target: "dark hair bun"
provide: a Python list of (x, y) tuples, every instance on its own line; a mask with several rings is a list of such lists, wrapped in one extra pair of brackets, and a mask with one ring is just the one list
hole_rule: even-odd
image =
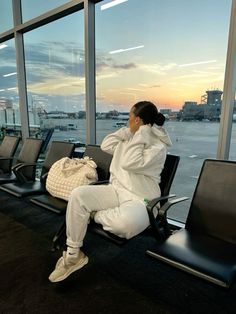
[(163, 125), (165, 121), (165, 117), (162, 113), (158, 112), (157, 115), (156, 120), (156, 124), (159, 126), (163, 126)]
[(162, 114), (158, 112), (157, 108), (152, 102), (148, 101), (140, 101), (133, 106), (133, 113), (137, 116), (141, 118), (143, 122), (143, 124), (149, 124), (153, 125), (154, 123), (159, 126), (163, 126), (163, 125), (165, 121), (165, 116)]

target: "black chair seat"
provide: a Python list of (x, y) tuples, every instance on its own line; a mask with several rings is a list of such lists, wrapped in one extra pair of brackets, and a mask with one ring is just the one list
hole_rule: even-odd
[(31, 202), (41, 207), (54, 212), (60, 215), (62, 215), (66, 213), (67, 203), (65, 200), (54, 197), (47, 193), (30, 199)]
[(163, 242), (158, 245), (158, 247), (151, 251), (147, 251), (148, 254), (171, 265), (196, 275), (197, 276), (222, 286), (229, 286), (236, 276), (235, 257), (236, 245), (205, 235), (190, 233), (185, 229), (183, 229), (173, 234)]
[[(100, 147), (96, 145), (87, 145), (84, 155), (90, 157), (96, 162), (97, 166), (98, 177), (99, 181), (94, 184), (100, 184), (107, 183), (109, 178), (109, 169), (112, 157), (112, 156), (102, 151)], [(160, 185), (162, 193), (162, 196), (168, 196), (171, 185), (178, 166), (179, 160), (179, 156), (168, 154), (166, 160), (163, 170), (161, 174), (161, 183)], [(62, 214), (66, 212), (67, 202), (63, 200), (54, 197), (47, 193), (47, 194), (39, 196), (34, 197), (30, 199), (31, 202), (41, 207), (59, 214)], [(108, 239), (117, 244), (123, 244), (127, 242), (127, 239), (119, 237), (108, 232), (104, 230), (102, 226), (91, 221), (89, 225), (89, 230), (100, 235)], [(53, 248), (57, 247), (57, 243), (59, 239), (63, 234), (65, 230), (65, 222), (59, 229), (53, 240)], [(150, 218), (152, 215), (151, 221), (156, 220), (153, 214), (149, 212)], [(159, 203), (159, 197), (153, 204), (154, 206)], [(167, 201), (168, 197), (161, 202), (162, 204)]]
[[(66, 157), (71, 157), (73, 153), (74, 149), (74, 144), (72, 143), (60, 141), (53, 141), (46, 155), (43, 165), (41, 173), (40, 179), (41, 180), (37, 181), (34, 176), (33, 180), (30, 180), (22, 182), (18, 181), (18, 182), (9, 183), (1, 185), (0, 189), (17, 197), (23, 197), (45, 193), (47, 193), (45, 186), (45, 182), (47, 174), (49, 170), (53, 163), (61, 158)], [(15, 170), (15, 174), (17, 175), (19, 167)]]
[[(153, 250), (148, 250), (147, 253), (151, 256), (189, 273), (224, 287), (228, 287), (236, 280), (236, 203), (235, 191), (236, 181), (236, 162), (223, 160), (206, 159), (203, 164), (194, 193), (188, 214), (184, 230), (179, 230), (167, 237), (164, 242), (157, 242)], [(159, 221), (166, 221), (167, 212), (171, 206), (186, 198), (180, 198), (168, 201), (159, 211)]]
[(2, 190), (11, 194), (17, 197), (23, 197), (38, 194), (44, 193), (45, 192), (45, 188), (44, 187), (41, 183), (40, 181), (35, 181), (31, 182), (26, 182), (23, 184), (19, 182), (8, 183), (1, 186), (1, 190)]
[(40, 151), (44, 140), (32, 138), (26, 138), (22, 146), (18, 156), (16, 160), (15, 164), (11, 169), (11, 171), (7, 174), (5, 173), (0, 175), (0, 185), (2, 185), (6, 183), (18, 181), (18, 182), (27, 181), (31, 181), (35, 179), (36, 169), (36, 163), (40, 153)]
[(20, 138), (16, 136), (11, 136), (5, 135), (3, 140), (0, 146), (0, 173), (11, 173), (12, 161), (13, 163), (13, 157), (16, 151), (20, 141)]
[[(99, 146), (95, 145), (87, 145), (84, 155), (89, 157), (93, 159), (95, 161), (97, 165), (97, 169), (98, 177), (99, 181), (107, 180), (109, 177), (109, 168), (112, 156), (102, 151)], [(34, 197), (30, 199), (31, 202), (38, 205), (39, 206), (52, 211), (59, 214), (62, 214), (66, 212), (67, 202), (62, 199), (61, 199), (54, 197), (47, 192), (46, 191), (45, 195), (39, 196)]]

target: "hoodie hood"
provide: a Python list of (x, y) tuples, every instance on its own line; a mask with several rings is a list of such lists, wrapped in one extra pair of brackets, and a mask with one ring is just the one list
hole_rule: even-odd
[(164, 127), (158, 126), (155, 124), (151, 127), (152, 133), (152, 135), (156, 137), (166, 145), (169, 147), (172, 146), (172, 143), (168, 134)]

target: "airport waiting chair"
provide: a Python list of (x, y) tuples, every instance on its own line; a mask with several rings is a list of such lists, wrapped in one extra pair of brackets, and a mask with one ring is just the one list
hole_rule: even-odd
[[(109, 170), (112, 157), (111, 155), (101, 150), (100, 146), (96, 145), (87, 145), (85, 149), (84, 156), (88, 156), (88, 157), (92, 158), (97, 165), (98, 180), (99, 184), (104, 184), (108, 183), (109, 177), (110, 175)], [(31, 198), (30, 201), (35, 204), (43, 208), (54, 212), (59, 215), (65, 215), (67, 206), (67, 201), (54, 197), (46, 192), (45, 194)], [(54, 237), (53, 242), (53, 248), (59, 247), (57, 246), (61, 238), (65, 233), (65, 222), (64, 220)]]
[(36, 163), (40, 153), (43, 142), (43, 140), (41, 139), (30, 138), (26, 138), (23, 143), (20, 151), (15, 163), (11, 168), (11, 172), (2, 174), (0, 176), (0, 185), (6, 184), (6, 183), (19, 181), (20, 182), (30, 181), (34, 180), (36, 172)]
[[(87, 156), (93, 159), (97, 165), (97, 169), (98, 177), (99, 182), (108, 182), (109, 176), (109, 169), (112, 156), (106, 153), (101, 150), (100, 146), (94, 145), (87, 145), (83, 156)], [(43, 208), (54, 212), (60, 215), (64, 215), (66, 211), (67, 203), (65, 200), (54, 197), (51, 195), (46, 191), (43, 195), (37, 196), (30, 199), (31, 202)]]
[[(172, 183), (180, 160), (179, 156), (168, 154), (165, 163), (164, 167), (161, 174), (161, 182), (160, 186), (161, 190), (161, 197), (151, 201), (156, 206), (160, 201), (163, 205), (168, 199), (174, 195), (169, 195), (170, 188)], [(125, 244), (128, 240), (115, 235), (107, 231), (105, 231), (101, 225), (96, 223), (91, 219), (89, 226), (89, 231), (98, 234), (111, 241), (119, 245)], [(54, 237), (53, 242), (53, 248), (55, 249), (59, 247), (58, 243), (60, 239), (65, 233), (66, 226), (65, 222), (60, 228), (57, 233)], [(150, 219), (151, 229), (155, 234), (155, 236), (160, 237), (159, 228), (157, 231), (157, 222), (153, 220), (155, 220), (155, 214), (151, 215), (150, 213), (151, 218)], [(99, 181), (93, 184), (104, 184), (104, 181)], [(106, 179), (109, 178), (109, 173), (107, 173)], [(96, 163), (96, 156), (94, 160)]]
[[(168, 154), (167, 155), (163, 169), (161, 173), (161, 181), (160, 183), (161, 197), (159, 197), (149, 201), (148, 203), (158, 211), (159, 203), (161, 206), (166, 203), (169, 198), (174, 197), (174, 195), (169, 195), (170, 190), (177, 168), (179, 163), (180, 157), (176, 155)], [(128, 240), (115, 235), (109, 232), (104, 230), (101, 225), (98, 224), (91, 220), (89, 227), (90, 231), (94, 232), (106, 238), (119, 245), (125, 244)], [(157, 219), (154, 211), (150, 212), (148, 211), (150, 222), (150, 230), (154, 235), (154, 236), (158, 238), (162, 237), (162, 233), (167, 227), (165, 224), (164, 228)], [(99, 183), (94, 184), (100, 184)]]
[(54, 128), (48, 128), (50, 129), (45, 129), (41, 131), (42, 133), (41, 137), (43, 140), (44, 141), (43, 144), (41, 151), (41, 153), (45, 153), (45, 152), (50, 141), (54, 132)]
[[(40, 180), (32, 180), (23, 182), (15, 182), (4, 184), (0, 187), (0, 189), (13, 195), (19, 198), (28, 196), (36, 194), (41, 194), (46, 193), (46, 187), (45, 189), (46, 181), (46, 177), (49, 170), (53, 163), (60, 159), (64, 157), (71, 157), (73, 153), (74, 149), (74, 144), (72, 143), (60, 141), (53, 141), (47, 153), (43, 164), (41, 173)], [(19, 169), (16, 169), (16, 176)], [(25, 166), (27, 167), (27, 163)]]
[[(236, 179), (236, 162), (230, 161), (216, 160), (208, 159), (204, 161), (191, 203), (185, 227), (175, 232), (162, 241), (157, 242), (154, 249), (147, 251), (147, 254), (159, 260), (218, 285), (225, 287), (229, 287), (234, 281), (236, 277), (236, 201), (235, 193)], [(160, 219), (166, 219), (166, 212), (170, 207), (183, 199), (173, 199), (165, 204), (159, 212)]]
[(14, 155), (16, 151), (20, 141), (20, 137), (15, 136), (11, 136), (5, 135), (2, 142), (0, 146), (0, 174), (9, 173), (11, 172), (11, 169)]

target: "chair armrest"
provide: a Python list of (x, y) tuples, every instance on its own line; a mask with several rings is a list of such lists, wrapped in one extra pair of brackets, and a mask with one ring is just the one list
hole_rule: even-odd
[(178, 203), (189, 199), (189, 197), (181, 197), (179, 198), (178, 198), (171, 200), (167, 202), (160, 208), (159, 212), (159, 216), (161, 217), (166, 216), (166, 212), (168, 211), (170, 207)]
[[(186, 197), (178, 198), (176, 199), (167, 201), (162, 207), (158, 208), (156, 205), (162, 201), (165, 200), (175, 197), (175, 194), (165, 196), (154, 199), (149, 202), (148, 203), (146, 208), (149, 216), (150, 224), (155, 236), (156, 236), (158, 240), (163, 239), (161, 240), (165, 239), (171, 234), (169, 226), (166, 217), (166, 213), (169, 208), (173, 205), (177, 203), (189, 199)], [(156, 216), (155, 216), (154, 210), (158, 211)]]
[(36, 167), (37, 164), (35, 163), (20, 163), (12, 167), (12, 170), (18, 172), (16, 171), (20, 171), (22, 169), (29, 167)]
[(13, 160), (15, 158), (11, 157), (0, 157), (0, 173), (10, 173), (11, 171)]
[(168, 200), (168, 199), (176, 196), (175, 194), (171, 194), (169, 195), (163, 196), (153, 199), (149, 201), (148, 200), (147, 208), (148, 212), (152, 213), (153, 215), (153, 211), (156, 205), (160, 202), (164, 200)]
[(18, 168), (21, 164), (22, 166), (22, 163), (16, 163), (18, 164), (13, 165), (11, 169), (12, 169), (13, 173), (14, 171), (14, 170)]
[[(157, 205), (162, 201), (167, 200), (170, 198), (175, 197), (174, 193), (169, 195), (163, 196), (153, 199), (150, 201), (148, 203), (146, 207), (148, 214), (150, 222), (150, 225), (153, 231), (155, 236), (159, 239), (165, 238), (167, 237), (163, 235), (163, 229), (160, 224), (160, 222), (158, 218), (159, 216), (159, 212), (160, 208)], [(157, 215), (155, 215), (154, 211), (157, 211)]]
[(43, 181), (46, 180), (49, 172), (44, 173), (41, 177), (41, 178)]
[[(19, 164), (15, 165), (17, 166), (12, 167), (12, 169), (16, 177), (19, 182), (24, 183), (29, 181), (33, 181), (35, 179), (36, 167), (37, 164), (35, 163), (23, 163)], [(29, 173), (26, 172), (28, 171)], [(31, 169), (32, 167), (32, 171)]]
[(108, 184), (109, 182), (109, 180), (104, 180), (102, 181), (98, 181), (90, 183), (89, 185), (97, 185)]

